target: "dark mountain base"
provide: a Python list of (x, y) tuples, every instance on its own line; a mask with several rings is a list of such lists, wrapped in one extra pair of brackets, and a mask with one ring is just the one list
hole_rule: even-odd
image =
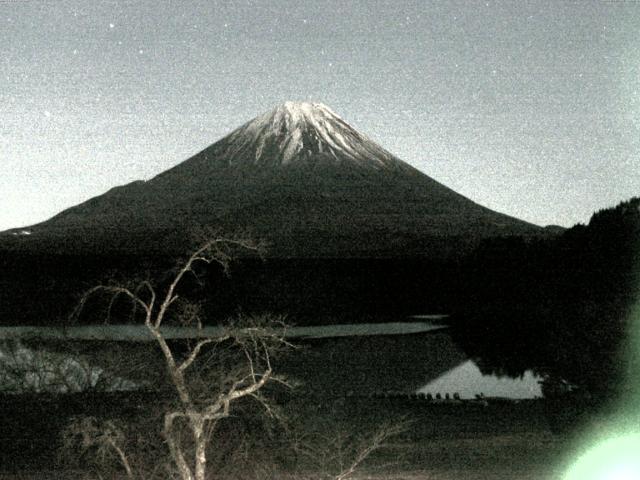
[[(455, 265), (421, 259), (400, 259), (244, 259), (233, 264), (228, 278), (218, 269), (203, 273), (202, 285), (191, 278), (181, 294), (199, 301), (205, 299), (208, 321), (219, 322), (238, 313), (271, 313), (287, 315), (290, 322), (299, 325), (330, 323), (358, 323), (368, 321), (401, 321), (409, 315), (424, 313), (447, 313), (457, 294), (451, 287), (457, 273)], [(132, 280), (147, 278), (167, 282), (166, 272), (175, 265), (175, 258), (163, 257), (84, 255), (30, 255), (5, 252), (0, 259), (0, 323), (4, 325), (64, 325), (83, 292), (100, 283), (130, 284)], [(104, 312), (95, 310), (80, 320), (87, 323), (101, 322)]]

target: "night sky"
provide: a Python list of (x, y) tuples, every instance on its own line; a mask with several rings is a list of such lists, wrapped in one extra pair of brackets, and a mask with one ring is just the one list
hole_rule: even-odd
[(327, 104), (353, 126), (423, 172), (485, 206), (539, 224), (570, 224), (587, 221), (592, 212), (640, 193), (640, 2), (632, 1), (421, 1), (172, 1), (0, 0), (0, 230), (34, 223), (120, 184), (149, 178), (186, 159), (241, 124), (286, 100), (313, 100)]

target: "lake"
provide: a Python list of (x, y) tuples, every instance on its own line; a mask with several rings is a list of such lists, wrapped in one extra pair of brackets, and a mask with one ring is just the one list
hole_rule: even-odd
[[(283, 360), (278, 367), (284, 373), (300, 379), (308, 392), (328, 393), (338, 396), (346, 394), (368, 395), (387, 392), (446, 394), (458, 393), (461, 398), (474, 398), (478, 393), (488, 397), (503, 397), (515, 399), (533, 398), (541, 396), (539, 380), (528, 371), (521, 379), (501, 378), (482, 374), (473, 361), (469, 360), (447, 332), (447, 327), (437, 322), (444, 316), (415, 316), (420, 321), (370, 324), (350, 324), (308, 327), (293, 327), (287, 330), (287, 337), (304, 347)], [(143, 325), (101, 325), (97, 326), (78, 326), (64, 329), (52, 327), (0, 327), (0, 338), (29, 338), (38, 337), (43, 339), (84, 341), (109, 339), (134, 344), (151, 340)], [(33, 373), (47, 364), (60, 362), (73, 378), (82, 373), (92, 375), (98, 371), (79, 367), (75, 361), (55, 353), (50, 353), (44, 356), (22, 346), (10, 356), (8, 351), (0, 346), (0, 371), (4, 362), (10, 361), (12, 370), (20, 363), (28, 373), (38, 379), (39, 385), (30, 385), (37, 390), (48, 389), (42, 382), (48, 375)], [(166, 329), (166, 337), (181, 338), (191, 335), (184, 329)], [(208, 327), (207, 334), (214, 335), (220, 331), (215, 327)]]

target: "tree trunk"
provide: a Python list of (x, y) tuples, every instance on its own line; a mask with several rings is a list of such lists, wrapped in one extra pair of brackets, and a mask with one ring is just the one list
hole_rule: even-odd
[(193, 474), (185, 459), (179, 444), (177, 442), (173, 435), (173, 415), (170, 413), (165, 414), (164, 429), (164, 436), (167, 442), (172, 458), (176, 464), (180, 476), (182, 480), (194, 480)]
[(206, 437), (204, 434), (203, 422), (198, 422), (199, 424), (194, 427), (195, 453), (195, 480), (205, 480), (206, 468), (207, 463), (206, 456)]

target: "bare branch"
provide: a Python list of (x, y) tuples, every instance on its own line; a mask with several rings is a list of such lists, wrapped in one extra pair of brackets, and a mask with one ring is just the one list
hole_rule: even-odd
[[(152, 305), (146, 303), (137, 295), (129, 289), (124, 287), (104, 285), (98, 285), (88, 290), (81, 298), (78, 304), (71, 315), (71, 319), (77, 319), (84, 309), (89, 298), (100, 292), (111, 294), (115, 297), (120, 295), (124, 295), (131, 299), (136, 304), (141, 306), (145, 311), (147, 316), (150, 316), (152, 313), (151, 309)], [(114, 299), (112, 298), (110, 302), (110, 310)]]
[(186, 359), (179, 365), (178, 370), (183, 373), (196, 359), (200, 353), (203, 347), (209, 344), (214, 343), (220, 343), (230, 338), (226, 335), (221, 337), (215, 338), (209, 338), (199, 341), (196, 345), (191, 351)]

